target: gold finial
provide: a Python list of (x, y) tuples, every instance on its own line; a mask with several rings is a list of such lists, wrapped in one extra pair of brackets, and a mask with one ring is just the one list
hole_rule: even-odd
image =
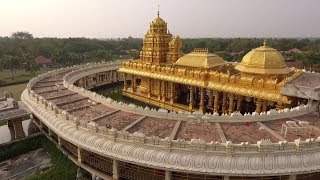
[(264, 39), (263, 46), (266, 47), (267, 45), (267, 41), (268, 40)]
[(159, 17), (160, 5), (158, 3), (157, 7), (158, 6), (157, 16)]

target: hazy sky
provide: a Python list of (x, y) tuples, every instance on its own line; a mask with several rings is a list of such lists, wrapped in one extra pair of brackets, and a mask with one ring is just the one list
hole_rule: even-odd
[(160, 4), (160, 15), (164, 20), (168, 22), (168, 27), (172, 34), (179, 35), (184, 38), (189, 37), (320, 37), (320, 0), (0, 0), (0, 36), (9, 36), (12, 32), (19, 31), (28, 31), (32, 33), (37, 37), (77, 37), (100, 38), (112, 38), (133, 36), (134, 37), (142, 37), (147, 31), (149, 27), (149, 22), (156, 17), (157, 8), (157, 4)]

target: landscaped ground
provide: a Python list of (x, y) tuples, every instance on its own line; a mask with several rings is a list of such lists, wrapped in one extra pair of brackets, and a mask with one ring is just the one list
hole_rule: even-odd
[(4, 161), (0, 162), (0, 179), (24, 179), (24, 177), (29, 176), (36, 173), (37, 172), (45, 172), (49, 170), (52, 168), (52, 164), (51, 159), (49, 155), (43, 148), (39, 148), (39, 149), (14, 157)]
[[(7, 69), (0, 71), (0, 86), (5, 86), (6, 84), (13, 83), (17, 83), (22, 82), (24, 83), (28, 81), (32, 78), (29, 73), (24, 70), (20, 69), (16, 70), (14, 74), (15, 79), (12, 79), (11, 71)], [(50, 69), (41, 69), (41, 70), (36, 72), (35, 75), (41, 74), (50, 70), (52, 70), (52, 68), (48, 68)]]
[(66, 180), (71, 179), (69, 180), (74, 180), (76, 176), (76, 172), (78, 168), (75, 164), (71, 161), (59, 150), (57, 148), (53, 143), (43, 136), (38, 136), (27, 140), (21, 141), (8, 145), (2, 146), (0, 144), (0, 161), (4, 161), (6, 160), (36, 149), (42, 148), (49, 153), (52, 160), (53, 166), (50, 170), (44, 173), (40, 174), (35, 174), (31, 176), (26, 178), (30, 180), (58, 180), (62, 179)]
[(20, 100), (21, 94), (26, 87), (26, 84), (17, 84), (19, 85), (14, 85), (10, 86), (0, 87), (0, 97), (3, 97), (4, 96), (4, 92), (7, 91), (13, 93), (13, 97), (18, 100)]

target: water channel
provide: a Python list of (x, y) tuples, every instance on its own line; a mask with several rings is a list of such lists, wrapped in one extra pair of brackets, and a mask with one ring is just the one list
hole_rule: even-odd
[(158, 107), (151, 105), (147, 104), (143, 102), (132, 99), (122, 95), (123, 83), (124, 82), (118, 82), (110, 84), (109, 84), (92, 89), (90, 90), (107, 97), (109, 97), (114, 100), (119, 102), (120, 101), (125, 103), (130, 104), (130, 103), (135, 104), (144, 108), (148, 106), (148, 107), (152, 108), (159, 109)]
[[(8, 126), (6, 125), (2, 125), (4, 126), (0, 126), (0, 144), (8, 142), (11, 140), (10, 132)], [(26, 120), (22, 122), (23, 128), (26, 135), (27, 137), (28, 133), (28, 128), (30, 121), (31, 120)]]

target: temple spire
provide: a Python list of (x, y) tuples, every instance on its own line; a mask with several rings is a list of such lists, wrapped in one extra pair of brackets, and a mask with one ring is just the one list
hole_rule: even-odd
[(158, 3), (157, 7), (158, 5), (157, 15), (159, 18), (160, 5)]
[(263, 46), (266, 47), (267, 45), (267, 41), (268, 40), (264, 39)]

